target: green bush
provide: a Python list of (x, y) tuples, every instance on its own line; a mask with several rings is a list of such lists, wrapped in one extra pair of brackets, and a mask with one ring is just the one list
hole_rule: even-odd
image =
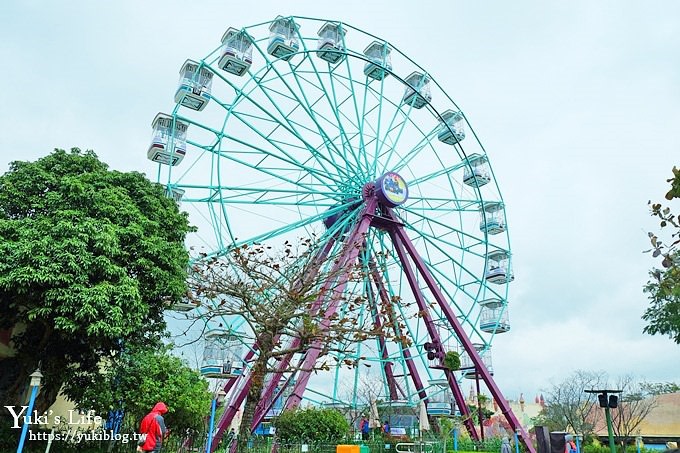
[(460, 356), (458, 352), (454, 351), (447, 351), (444, 360), (444, 366), (450, 370), (455, 371), (459, 370), (461, 363)]
[(591, 441), (586, 443), (581, 446), (582, 453), (609, 453), (609, 448), (603, 445), (595, 437)]
[(311, 441), (325, 443), (331, 443), (339, 441), (347, 436), (350, 430), (349, 424), (343, 415), (339, 412), (333, 409), (328, 409), (309, 408), (305, 409), (295, 409), (282, 412), (280, 416), (275, 419), (273, 423), (276, 429), (277, 437), (283, 442)]

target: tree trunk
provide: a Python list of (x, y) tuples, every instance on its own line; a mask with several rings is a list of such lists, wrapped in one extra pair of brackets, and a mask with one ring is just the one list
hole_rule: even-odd
[(257, 405), (260, 400), (267, 371), (267, 361), (273, 349), (272, 337), (263, 334), (258, 340), (258, 344), (260, 352), (252, 370), (251, 386), (247, 395), (243, 411), (238, 438), (238, 452), (246, 451), (247, 443), (251, 436), (251, 427)]

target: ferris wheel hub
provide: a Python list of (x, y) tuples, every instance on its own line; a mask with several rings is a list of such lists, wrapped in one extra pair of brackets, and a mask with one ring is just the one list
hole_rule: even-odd
[(395, 172), (387, 172), (380, 177), (372, 184), (375, 195), (381, 203), (391, 208), (401, 205), (408, 199), (408, 187), (404, 178)]

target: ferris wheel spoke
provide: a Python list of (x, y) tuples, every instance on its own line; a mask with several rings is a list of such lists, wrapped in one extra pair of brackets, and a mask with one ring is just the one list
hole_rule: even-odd
[[(294, 125), (289, 121), (287, 113), (282, 111), (278, 104), (270, 95), (267, 88), (261, 82), (261, 78), (252, 78), (256, 87), (265, 97), (269, 102), (274, 110), (278, 113), (278, 116), (273, 115), (271, 110), (257, 102), (251, 95), (254, 89), (247, 93), (238, 89), (235, 85), (223, 77), (224, 80), (238, 93), (240, 93), (241, 98), (246, 99), (264, 115), (277, 125), (275, 129), (283, 128), (287, 133), (301, 142), (304, 146), (317, 160), (322, 167), (324, 162), (332, 164), (333, 169), (337, 171), (343, 170), (332, 161), (316, 150), (315, 146), (309, 143), (299, 131), (295, 129)], [(269, 67), (275, 71), (280, 80), (282, 80), (281, 75), (273, 65)], [(293, 99), (301, 105), (300, 99), (293, 94)], [(229, 106), (228, 111), (233, 112), (234, 107), (233, 104)], [(318, 132), (323, 133), (323, 130), (319, 128)], [(312, 120), (316, 121), (312, 115)]]
[[(251, 245), (255, 243), (261, 243), (286, 233), (293, 232), (311, 224), (321, 221), (326, 216), (325, 212), (324, 214), (315, 215), (300, 220), (296, 222), (288, 223), (281, 227), (272, 229), (258, 235), (241, 240), (235, 238), (234, 242), (230, 244), (229, 249), (237, 248), (243, 245)], [(220, 256), (229, 251), (224, 249), (211, 254), (207, 254), (206, 258), (210, 258), (216, 256)]]
[[(474, 300), (480, 295), (477, 293), (470, 293), (467, 287), (477, 287), (485, 290), (502, 299), (506, 297), (480, 280), (477, 272), (463, 265), (463, 263), (453, 258), (450, 252), (450, 247), (465, 250), (474, 255), (475, 254), (480, 258), (485, 258), (485, 255), (476, 253), (465, 247), (457, 247), (449, 242), (443, 240), (436, 234), (425, 233), (422, 227), (414, 228), (409, 224), (405, 222), (405, 227), (409, 230), (418, 234), (423, 242), (436, 249), (444, 258), (441, 262), (450, 262), (453, 267), (453, 272), (459, 276), (457, 281), (451, 280), (448, 273), (441, 271), (441, 267), (431, 261), (429, 257), (425, 260), (428, 262), (430, 269), (439, 274), (444, 279), (461, 290)], [(460, 269), (458, 272), (454, 272), (456, 267)]]
[[(418, 350), (417, 345), (421, 343), (422, 337), (417, 330), (420, 324), (413, 320), (419, 320), (419, 311), (415, 307), (411, 313), (405, 311), (403, 295), (395, 292), (389, 276), (391, 269), (395, 269), (399, 276), (399, 283), (397, 287), (401, 289), (409, 286), (403, 280), (405, 273), (403, 266), (408, 265), (398, 260), (394, 260), (392, 266), (386, 266), (381, 270), (385, 275), (386, 288), (388, 289), (391, 300), (399, 301), (392, 304), (392, 308), (396, 308), (405, 328), (409, 338), (415, 343), (409, 347), (399, 344), (401, 359), (404, 365), (404, 376), (409, 375), (413, 380), (418, 378), (414, 375), (417, 371), (407, 366), (409, 361), (414, 361), (418, 359), (423, 363), (422, 352)], [(420, 392), (414, 382), (413, 384), (414, 390), (412, 391), (408, 380), (405, 379), (407, 393), (409, 400)], [(386, 246), (384, 237), (379, 239), (383, 250), (390, 250), (393, 257), (397, 255), (393, 245)], [(429, 368), (426, 365), (424, 368), (429, 377), (431, 377)], [(412, 349), (415, 354), (411, 354)], [(415, 330), (413, 325), (415, 323)]]
[[(354, 128), (358, 132), (360, 139), (359, 146), (351, 147), (359, 150), (359, 157), (363, 154), (365, 167), (364, 173), (368, 175), (370, 168), (367, 156), (365, 152), (362, 153), (363, 147), (362, 148), (361, 138), (364, 132), (361, 126), (362, 123), (357, 102), (357, 93), (352, 75), (351, 67), (349, 58), (345, 58), (344, 63), (347, 73), (347, 77), (341, 77), (336, 74), (335, 70), (331, 72), (331, 86), (333, 89), (333, 96), (336, 97), (336, 92), (334, 80), (337, 78), (338, 84), (346, 89), (351, 94), (341, 103), (344, 104), (349, 98), (351, 100), (354, 113), (356, 120), (350, 118), (351, 115), (343, 114), (346, 119)], [(357, 160), (357, 165), (360, 165), (360, 159)], [(342, 80), (347, 80), (348, 84)], [(365, 91), (365, 84), (363, 84)]]
[[(439, 221), (431, 215), (411, 210), (407, 211), (418, 218), (415, 222), (401, 218), (399, 219), (414, 232), (420, 231), (422, 224), (428, 222), (439, 227), (443, 230), (447, 230), (449, 233), (432, 235), (437, 239), (449, 246), (457, 248), (476, 256), (484, 258), (486, 251), (484, 246), (486, 242), (483, 237), (479, 237), (456, 228), (453, 228), (443, 222)], [(453, 235), (456, 236), (461, 243), (449, 242), (443, 238)], [(484, 254), (475, 250), (478, 248), (484, 248)], [(466, 245), (462, 245), (465, 240), (471, 241)]]
[[(287, 163), (305, 170), (316, 177), (322, 177), (327, 179), (333, 179), (327, 168), (323, 166), (325, 162), (317, 160), (323, 169), (318, 170), (303, 166), (298, 160), (294, 158), (274, 140), (269, 136), (263, 133), (253, 124), (245, 119), (246, 116), (232, 110), (232, 116), (236, 118), (264, 141), (268, 142), (280, 155), (263, 149), (243, 140), (238, 139), (231, 135), (225, 134), (224, 136), (229, 139), (249, 148), (256, 150)], [(286, 129), (290, 134), (300, 140), (305, 146), (306, 150), (314, 154), (318, 154), (314, 148), (299, 134), (297, 130), (290, 129)], [(273, 119), (279, 126), (281, 123), (276, 121), (272, 115), (268, 116)], [(259, 108), (263, 109), (263, 107), (257, 104)], [(336, 166), (334, 169), (339, 170)]]
[[(398, 172), (407, 167), (415, 157), (419, 155), (422, 150), (429, 146), (432, 148), (432, 140), (436, 137), (437, 129), (435, 128), (426, 134), (422, 136), (421, 140), (401, 157), (397, 163), (393, 166), (394, 170), (392, 171)], [(413, 185), (413, 182), (409, 181), (409, 185)]]
[[(217, 144), (208, 146), (189, 140), (186, 142), (193, 146), (247, 166), (288, 182), (297, 185), (301, 183), (285, 179), (274, 173), (268, 172), (264, 166), (258, 166), (246, 161), (238, 159), (231, 155), (234, 153), (257, 156), (262, 155), (271, 156), (276, 159), (289, 164), (294, 167), (318, 178), (322, 177), (328, 179), (325, 181), (318, 181), (323, 184), (327, 184), (329, 179), (335, 183), (334, 176), (306, 166), (294, 159), (285, 159), (267, 150), (256, 146), (251, 143), (208, 127), (187, 118), (178, 115), (178, 118), (190, 124), (193, 124), (215, 134), (218, 138)], [(232, 151), (229, 153), (223, 152), (221, 145), (224, 139), (233, 141), (251, 150), (250, 152), (246, 151)], [(271, 145), (278, 149), (282, 148), (277, 143), (265, 138)], [(245, 122), (246, 125), (252, 127)], [(341, 177), (341, 174), (336, 177)], [(302, 187), (308, 188), (302, 185)]]
[(445, 167), (414, 179), (409, 181), (409, 186), (417, 186), (423, 183), (428, 182), (433, 179), (438, 178), (445, 175), (449, 177), (456, 171), (466, 167), (468, 164), (463, 161), (451, 166)]
[[(290, 71), (297, 84), (300, 91), (299, 94), (294, 90), (275, 65), (269, 66), (275, 73), (278, 77), (278, 81), (284, 85), (298, 105), (302, 106), (308, 118), (313, 122), (317, 129), (317, 132), (323, 139), (324, 144), (329, 151), (337, 154), (341, 154), (333, 142), (328, 139), (328, 134), (321, 125), (317, 119), (313, 109), (311, 107), (304, 90), (300, 85), (298, 79), (298, 71)], [(267, 96), (266, 89), (262, 83), (256, 81), (259, 89)], [(329, 160), (322, 153), (315, 153), (315, 158)], [(333, 162), (336, 169), (341, 170), (340, 166)], [(278, 104), (269, 98), (274, 106)], [(309, 148), (314, 148), (311, 144)]]
[[(412, 104), (408, 108), (407, 112), (404, 112), (401, 108), (396, 109), (392, 118), (386, 134), (381, 141), (381, 148), (389, 141), (391, 145), (386, 154), (387, 156), (385, 159), (381, 169), (381, 174), (388, 170), (387, 169), (393, 155), (396, 149), (403, 132), (408, 123), (409, 117), (413, 109)], [(397, 127), (393, 127), (395, 121), (398, 116), (403, 116), (403, 119), (399, 122)], [(395, 138), (391, 138), (390, 135), (393, 130), (397, 130), (397, 134)], [(381, 155), (380, 149), (377, 155)]]
[[(306, 57), (312, 68), (311, 75), (317, 77), (318, 85), (311, 81), (301, 73), (295, 72), (294, 75), (299, 88), (304, 93), (301, 82), (304, 82), (312, 86), (316, 86), (322, 94), (321, 98), (325, 99), (329, 107), (332, 118), (321, 115), (328, 123), (333, 119), (332, 126), (337, 128), (342, 145), (343, 153), (346, 160), (348, 154), (352, 156), (353, 160), (357, 165), (354, 169), (357, 176), (364, 177), (365, 173), (360, 170), (358, 157), (348, 140), (346, 131), (340, 118), (342, 110), (337, 101), (333, 83), (333, 73), (329, 68), (328, 72), (319, 71), (313, 59), (312, 60), (307, 53)], [(332, 90), (333, 100), (329, 95), (322, 78), (320, 74), (325, 74), (329, 77)]]
[[(429, 211), (434, 215), (439, 212), (441, 216), (445, 213), (464, 213), (462, 212), (478, 213), (481, 205), (480, 200), (434, 197), (414, 197), (409, 199), (410, 203), (401, 206), (402, 210), (409, 212), (414, 211), (418, 212)], [(425, 220), (431, 217), (424, 217)]]

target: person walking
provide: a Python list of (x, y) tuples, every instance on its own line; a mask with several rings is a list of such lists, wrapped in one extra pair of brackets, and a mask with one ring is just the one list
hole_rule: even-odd
[(500, 453), (511, 453), (511, 448), (508, 437), (503, 437), (501, 446)]
[(564, 453), (577, 453), (577, 448), (575, 443), (571, 434), (567, 434), (566, 436), (565, 434), (565, 446)]
[(157, 453), (161, 451), (164, 438), (168, 436), (168, 431), (165, 425), (163, 415), (169, 411), (164, 402), (158, 402), (153, 408), (142, 420), (140, 424), (140, 433), (145, 436), (143, 443), (138, 448), (138, 452), (152, 452)]
[(362, 440), (369, 440), (370, 429), (370, 425), (369, 420), (365, 417), (363, 417), (361, 421), (360, 427), (362, 438)]

